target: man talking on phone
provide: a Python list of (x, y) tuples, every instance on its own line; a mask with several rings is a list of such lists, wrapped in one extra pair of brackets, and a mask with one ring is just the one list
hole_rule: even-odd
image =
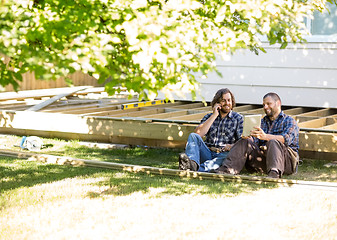
[(234, 96), (230, 90), (226, 88), (224, 88), (217, 91), (211, 103), (212, 108), (212, 112), (205, 115), (201, 121), (200, 125), (197, 126), (194, 132), (189, 135), (185, 150), (185, 152), (179, 154), (179, 170), (188, 170), (206, 172), (219, 168), (226, 157), (233, 144), (240, 139), (243, 129), (243, 116), (231, 110), (236, 106), (235, 105), (235, 100)]
[(243, 138), (234, 145), (227, 157), (223, 162), (222, 166), (213, 172), (220, 173), (238, 174), (244, 167), (250, 172), (266, 173), (271, 178), (281, 178), (283, 174), (289, 175), (296, 172), (299, 160), (298, 150), (299, 148), (299, 128), (296, 121), (291, 117), (285, 114), (281, 109), (281, 99), (276, 93), (270, 92), (263, 97), (263, 108), (266, 115), (262, 118), (260, 126), (255, 127), (255, 129), (251, 131), (251, 137), (247, 138)]

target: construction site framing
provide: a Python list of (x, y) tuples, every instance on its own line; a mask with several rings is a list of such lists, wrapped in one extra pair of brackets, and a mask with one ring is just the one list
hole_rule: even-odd
[[(160, 101), (149, 104), (141, 104), (137, 107), (139, 102), (136, 96), (130, 99), (127, 93), (109, 97), (105, 94), (103, 88), (77, 87), (79, 88), (69, 88), (23, 91), (19, 93), (0, 93), (0, 129), (1, 133), (25, 136), (37, 136), (50, 138), (71, 139), (76, 139), (84, 141), (128, 144), (133, 145), (140, 145), (156, 147), (184, 148), (188, 136), (200, 122), (200, 120), (206, 113), (211, 112), (210, 104), (206, 102), (179, 101), (164, 103)], [(296, 119), (300, 128), (300, 157), (333, 160), (337, 160), (337, 109), (331, 108), (303, 107), (299, 106), (283, 106), (282, 110)], [(239, 103), (233, 110), (242, 114), (264, 114), (262, 105), (244, 104)], [(127, 104), (133, 108), (122, 109)]]

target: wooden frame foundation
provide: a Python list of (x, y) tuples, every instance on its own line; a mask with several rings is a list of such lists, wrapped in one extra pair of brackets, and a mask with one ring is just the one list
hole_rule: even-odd
[[(129, 99), (125, 96), (101, 97), (102, 92), (95, 90), (93, 94), (100, 95), (94, 99), (89, 96), (90, 91), (86, 90), (86, 94), (75, 91), (61, 97), (56, 101), (49, 100), (50, 104), (44, 104), (52, 95), (47, 93), (46, 99), (40, 94), (38, 95), (41, 100), (35, 100), (34, 104), (29, 103), (24, 100), (34, 98), (25, 94), (21, 97), (17, 95), (17, 99), (10, 97), (6, 98), (0, 94), (0, 129), (1, 133), (20, 135), (32, 135), (44, 137), (66, 139), (76, 139), (86, 141), (120, 143), (132, 145), (142, 145), (160, 147), (184, 148), (188, 136), (199, 123), (201, 118), (211, 110), (209, 103), (185, 101), (180, 101), (150, 106), (138, 107), (122, 110), (122, 104), (131, 104), (139, 102), (136, 98)], [(314, 108), (293, 106), (284, 106), (283, 112), (292, 116), (298, 121), (300, 129), (300, 144), (301, 156), (315, 158), (336, 159), (337, 153), (337, 109)], [(234, 110), (242, 114), (263, 113), (262, 105), (239, 104)], [(44, 108), (31, 108), (39, 104)]]

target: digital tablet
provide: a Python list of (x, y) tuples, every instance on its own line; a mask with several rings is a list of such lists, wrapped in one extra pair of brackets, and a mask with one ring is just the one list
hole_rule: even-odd
[(263, 114), (253, 114), (249, 115), (243, 115), (244, 119), (243, 127), (243, 131), (242, 135), (243, 137), (247, 137), (250, 136), (251, 132), (256, 126), (260, 126), (262, 115)]

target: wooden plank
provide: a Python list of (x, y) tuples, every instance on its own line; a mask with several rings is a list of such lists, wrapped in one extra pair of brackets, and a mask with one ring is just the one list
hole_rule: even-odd
[(314, 116), (298, 116), (296, 115), (292, 117), (299, 123), (305, 122), (317, 119), (321, 118), (320, 117)]
[(107, 111), (116, 110), (120, 109), (118, 105), (104, 106), (106, 105), (97, 104), (98, 103), (94, 104), (86, 105), (75, 107), (77, 106), (66, 108), (61, 108), (58, 112), (57, 109), (53, 109), (50, 111), (44, 111), (42, 112), (55, 113), (59, 113), (78, 114), (95, 113), (103, 111)]
[(326, 125), (326, 118), (317, 118), (319, 119), (315, 119), (303, 122), (298, 123), (298, 126), (301, 128), (320, 128)]
[(144, 111), (148, 110), (152, 107), (136, 108), (132, 108), (124, 110), (121, 110), (119, 106), (118, 109), (112, 110), (110, 110), (96, 111), (84, 114), (86, 116), (93, 116), (91, 117), (98, 116), (112, 116), (110, 117), (125, 115), (129, 113)]
[(46, 112), (50, 112), (69, 113), (73, 114), (94, 113), (98, 113), (103, 111), (107, 111), (120, 109), (120, 103), (123, 102), (127, 103), (131, 101), (125, 100), (121, 100), (117, 102), (112, 102), (97, 100), (95, 100), (95, 101), (91, 103), (89, 101), (89, 104), (84, 102), (79, 101), (78, 104), (74, 104), (70, 102), (70, 104), (65, 106), (51, 106), (43, 111)]
[(259, 108), (259, 106), (253, 105), (244, 105), (242, 106), (238, 106), (233, 108), (233, 111), (241, 113), (242, 112), (249, 111), (247, 110), (252, 110), (258, 108)]
[(212, 111), (212, 107), (210, 106), (206, 106), (202, 107), (197, 107), (192, 109), (196, 111), (200, 111), (207, 112)]
[(141, 110), (143, 111), (130, 112), (118, 114), (115, 114), (114, 117), (138, 117), (151, 118), (147, 115), (151, 116), (166, 112), (165, 111), (165, 109), (161, 108), (154, 108), (156, 109)]
[(304, 113), (296, 115), (299, 117), (307, 116), (320, 117), (325, 117), (330, 115), (335, 114), (337, 113), (337, 109), (334, 109), (329, 108), (325, 109), (321, 109), (317, 110)]
[(337, 134), (335, 133), (310, 132), (306, 132), (300, 131), (299, 140), (299, 146), (301, 150), (311, 151), (322, 152), (327, 152), (336, 153), (337, 151)]
[(141, 108), (137, 108), (122, 110), (119, 107), (119, 110), (109, 111), (100, 111), (88, 114), (85, 115), (87, 116), (113, 116), (126, 113), (127, 112), (133, 112), (147, 110), (149, 109), (172, 108), (176, 106), (178, 106), (182, 104), (181, 102), (175, 102), (173, 103), (167, 103), (162, 105), (145, 107)]
[(284, 113), (291, 116), (294, 115), (302, 114), (303, 113), (307, 112), (306, 109), (308, 108), (300, 107), (294, 107), (296, 108), (286, 109), (288, 110), (283, 110)]
[(79, 87), (74, 89), (73, 89), (69, 92), (62, 93), (47, 100), (43, 102), (29, 108), (25, 111), (38, 111), (48, 106), (62, 98), (68, 96), (72, 95), (77, 92), (83, 90), (87, 89), (89, 87)]
[(320, 129), (324, 129), (337, 130), (337, 123), (332, 123), (334, 124), (330, 124), (320, 128)]
[(201, 102), (196, 102), (198, 103), (184, 103), (180, 105), (172, 107), (172, 108), (181, 109), (191, 109), (199, 107), (205, 107), (205, 104)]
[[(194, 130), (194, 127), (173, 123), (148, 123), (145, 121), (140, 121), (117, 118), (113, 119), (104, 117), (85, 117), (74, 115), (24, 111), (22, 112), (6, 111), (2, 111), (0, 115), (0, 127), (3, 128), (29, 129), (33, 130), (59, 132), (67, 132), (77, 134), (98, 134), (110, 136), (160, 139), (170, 141), (185, 141), (187, 138), (186, 134), (188, 134)], [(27, 119), (34, 119), (34, 121), (27, 121)]]
[(299, 123), (299, 127), (302, 128), (311, 128), (328, 129), (334, 129), (334, 125), (337, 121), (337, 118), (327, 117), (323, 117), (325, 118), (320, 118), (307, 121)]
[(13, 92), (8, 92), (0, 93), (0, 101), (8, 100), (23, 99), (31, 98), (44, 97), (52, 97), (56, 95), (71, 91), (72, 91), (77, 88), (82, 88), (80, 89), (89, 88), (92, 86), (79, 86), (81, 87), (69, 88), (56, 88), (48, 89), (32, 90)]
[(18, 104), (0, 106), (0, 109), (3, 110), (25, 110), (30, 107), (35, 105), (31, 104), (21, 103), (18, 103)]
[(244, 111), (239, 112), (242, 114), (263, 114), (263, 115), (265, 114), (263, 108), (257, 108), (259, 109), (255, 109)]
[(200, 122), (200, 121), (207, 113), (211, 113), (213, 111), (208, 111), (210, 112), (202, 112), (200, 113), (190, 114), (182, 116), (171, 117), (170, 119), (173, 120), (179, 120), (177, 119), (181, 120), (192, 121), (196, 121)]
[(135, 173), (141, 173), (161, 175), (175, 177), (191, 178), (201, 180), (230, 181), (236, 181), (241, 182), (243, 181), (261, 184), (262, 182), (267, 183), (280, 184), (288, 186), (295, 185), (303, 185), (313, 187), (325, 188), (331, 190), (337, 188), (337, 183), (331, 182), (322, 182), (298, 180), (286, 179), (275, 179), (264, 176), (244, 175), (220, 174), (203, 172), (199, 172), (174, 169), (162, 168), (138, 165), (134, 165), (122, 163), (106, 162), (102, 161), (90, 160), (69, 157), (67, 156), (59, 156), (46, 154), (28, 153), (24, 153), (15, 151), (11, 151), (4, 149), (0, 149), (0, 155), (18, 158), (29, 159), (32, 161), (37, 161), (49, 164), (53, 164), (75, 166), (81, 166), (101, 168), (125, 171)]
[[(188, 110), (180, 110), (176, 111), (172, 111), (155, 114), (145, 116), (148, 118), (155, 119), (169, 119), (173, 117), (186, 115), (188, 112)], [(167, 110), (165, 109), (164, 109), (165, 111)]]
[[(34, 135), (46, 134), (42, 136), (66, 138), (84, 140), (93, 139), (102, 139), (105, 141), (108, 139), (119, 139), (124, 138), (133, 139), (147, 139), (153, 143), (157, 141), (181, 143), (182, 146), (186, 141), (189, 133), (193, 132), (196, 125), (185, 125), (173, 123), (146, 123), (146, 121), (140, 121), (108, 118), (104, 117), (83, 117), (75, 115), (69, 115), (50, 113), (22, 111), (21, 112), (9, 111), (0, 111), (0, 131), (3, 133), (15, 133)], [(337, 152), (337, 134), (333, 133), (307, 132), (300, 131), (300, 146), (301, 150), (326, 152)], [(34, 121), (27, 121), (27, 119), (34, 119)]]

